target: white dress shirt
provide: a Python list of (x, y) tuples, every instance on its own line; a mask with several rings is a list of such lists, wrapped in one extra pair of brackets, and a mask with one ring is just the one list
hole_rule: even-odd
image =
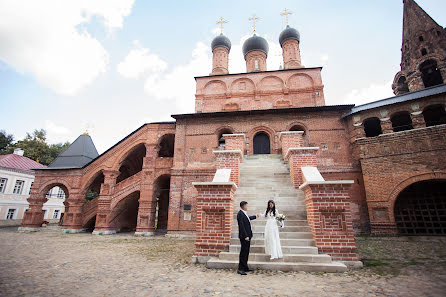
[(249, 216), (246, 211), (242, 209), (243, 212), (247, 217), (250, 222), (251, 220), (249, 217)]

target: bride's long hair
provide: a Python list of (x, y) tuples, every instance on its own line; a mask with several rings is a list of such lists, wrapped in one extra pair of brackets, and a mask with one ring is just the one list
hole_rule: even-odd
[[(267, 206), (265, 214), (265, 218), (267, 216), (269, 211), (271, 211), (275, 217), (276, 213), (276, 211), (275, 202), (273, 200), (269, 200)], [(272, 209), (270, 209), (270, 203), (274, 204), (273, 205)]]

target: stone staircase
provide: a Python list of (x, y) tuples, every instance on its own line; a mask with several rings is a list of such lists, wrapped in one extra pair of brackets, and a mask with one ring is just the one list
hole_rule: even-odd
[(243, 200), (248, 201), (248, 213), (252, 215), (265, 212), (268, 199), (273, 199), (276, 203), (276, 208), (287, 216), (284, 228), (279, 228), (283, 254), (283, 259), (270, 260), (270, 256), (265, 254), (264, 245), (264, 227), (267, 219), (261, 218), (251, 221), (253, 232), (249, 261), (249, 266), (254, 269), (289, 271), (326, 272), (343, 272), (348, 269), (342, 262), (333, 262), (329, 255), (319, 254), (312, 236), (306, 217), (304, 194), (301, 190), (295, 189), (292, 184), (288, 168), (280, 155), (255, 155), (246, 157), (240, 168), (240, 184), (235, 194), (234, 203), (234, 218), (229, 251), (220, 253), (218, 258), (211, 258), (207, 263), (207, 268), (224, 269), (228, 268), (237, 269), (240, 246), (240, 242), (238, 238), (238, 228), (236, 217), (239, 207), (239, 203)]

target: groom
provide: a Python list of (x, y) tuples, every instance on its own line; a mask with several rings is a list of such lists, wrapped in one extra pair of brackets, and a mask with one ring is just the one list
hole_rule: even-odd
[(237, 273), (241, 275), (246, 275), (246, 272), (254, 271), (248, 268), (248, 263), (247, 265), (250, 249), (250, 241), (253, 235), (252, 233), (250, 221), (256, 219), (258, 216), (249, 216), (247, 213), (248, 208), (248, 204), (245, 200), (239, 203), (241, 209), (237, 215), (237, 218), (239, 230), (239, 237), (241, 244), (239, 259), (239, 264), (238, 268)]

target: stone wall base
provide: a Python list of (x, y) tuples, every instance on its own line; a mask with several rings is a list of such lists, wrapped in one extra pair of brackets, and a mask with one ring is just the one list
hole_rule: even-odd
[(32, 232), (36, 232), (40, 231), (41, 228), (39, 227), (19, 227), (18, 230), (18, 232), (27, 233)]
[(155, 232), (136, 232), (135, 231), (134, 236), (140, 236), (144, 237), (153, 236), (155, 235)]
[(83, 233), (87, 231), (84, 229), (62, 229), (62, 233), (66, 234), (70, 234)]
[(116, 234), (116, 230), (96, 230), (91, 233), (94, 235), (111, 235)]
[(211, 257), (209, 256), (199, 256), (193, 255), (192, 258), (192, 264), (206, 264)]

